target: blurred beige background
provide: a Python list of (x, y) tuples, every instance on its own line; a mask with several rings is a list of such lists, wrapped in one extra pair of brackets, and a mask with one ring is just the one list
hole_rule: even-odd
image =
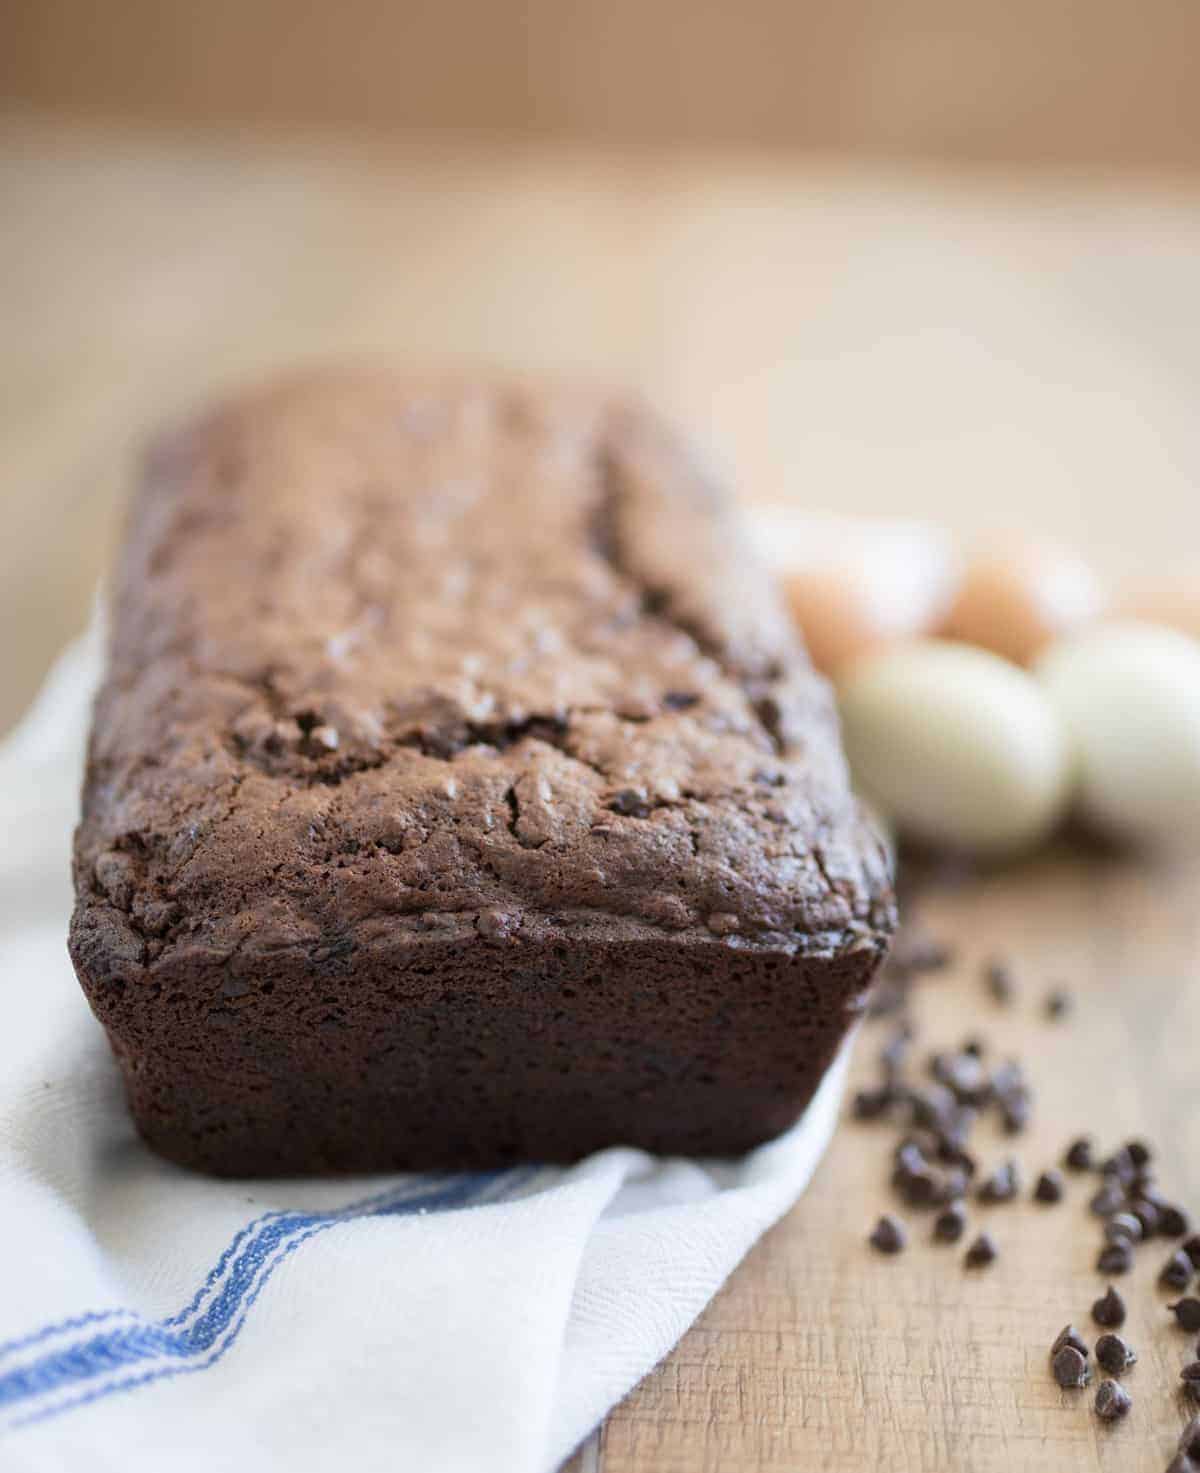
[(0, 49), (0, 455), (0, 627), (4, 628), (0, 728), (17, 716), (53, 653), (82, 623), (109, 553), (135, 447), (149, 425), (210, 393), (300, 356), (378, 351), (409, 359), (472, 357), (629, 383), (690, 422), (726, 459), (746, 498), (939, 518), (969, 537), (994, 528), (1039, 528), (1082, 546), (1112, 575), (1195, 564), (1200, 536), (1200, 290), (1199, 6), (1188, 3), (849, 3), (831, 6), (763, 0), (739, 6), (671, 0), (391, 5), (375, 0), (309, 7), (268, 0), (200, 5), (174, 0), (8, 0)]

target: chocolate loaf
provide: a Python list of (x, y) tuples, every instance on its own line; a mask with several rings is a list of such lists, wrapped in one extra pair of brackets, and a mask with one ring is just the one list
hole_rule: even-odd
[(887, 860), (848, 790), (833, 707), (705, 469), (642, 409), (592, 394), (354, 371), (301, 375), (240, 398), (161, 440), (149, 455), (115, 581), (109, 667), (97, 700), (76, 846), (71, 958), (119, 1062), (137, 1129), (165, 1157), (218, 1174), (291, 1174), (570, 1159), (615, 1142), (706, 1156), (738, 1153), (789, 1126), (803, 1110), (857, 1014), (895, 922)]

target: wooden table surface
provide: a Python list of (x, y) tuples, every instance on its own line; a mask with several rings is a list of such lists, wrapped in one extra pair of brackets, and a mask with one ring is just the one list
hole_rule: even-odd
[[(822, 165), (728, 156), (579, 154), (544, 148), (415, 142), (384, 154), (318, 140), (168, 138), (11, 117), (0, 131), (0, 511), (0, 601), (4, 657), (0, 728), (18, 715), (51, 655), (83, 623), (112, 541), (134, 445), (148, 425), (213, 390), (302, 356), (385, 351), (413, 360), (469, 356), (635, 384), (725, 449), (747, 498), (938, 517), (968, 536), (994, 526), (1034, 526), (1073, 539), (1114, 575), (1193, 560), (1200, 532), (1200, 420), (1193, 407), (1200, 368), (1200, 194), (1179, 187), (873, 176)], [(986, 1274), (964, 1275), (955, 1251), (932, 1247), (922, 1221), (905, 1256), (887, 1261), (867, 1251), (863, 1238), (886, 1199), (890, 1133), (847, 1122), (804, 1200), (752, 1254), (675, 1352), (611, 1417), (574, 1466), (609, 1473), (787, 1470), (1161, 1470), (1184, 1416), (1174, 1386), (1188, 1343), (1170, 1328), (1153, 1278), (1164, 1251), (1147, 1249), (1130, 1283), (1134, 1413), (1112, 1430), (1047, 1378), (1046, 1345), (1065, 1320), (1084, 1321), (1098, 1286), (1081, 1184), (1059, 1208), (1021, 1204), (987, 1211), (1002, 1257)], [(957, 1043), (970, 1031), (1025, 1058), (1039, 1092), (1035, 1122), (1018, 1141), (988, 1140), (988, 1157), (1013, 1149), (1033, 1174), (1085, 1127), (1107, 1143), (1137, 1132), (1160, 1145), (1164, 1183), (1200, 1209), (1200, 874), (1065, 852), (928, 898), (927, 923), (960, 948), (961, 962), (918, 992), (924, 1048)], [(988, 1003), (977, 974), (982, 957), (1010, 953), (1024, 990), (1007, 1012)], [(1077, 992), (1075, 1015), (1053, 1026), (1039, 1012), (1045, 987), (1062, 978)], [(862, 1033), (855, 1067), (868, 1070), (881, 1024)]]

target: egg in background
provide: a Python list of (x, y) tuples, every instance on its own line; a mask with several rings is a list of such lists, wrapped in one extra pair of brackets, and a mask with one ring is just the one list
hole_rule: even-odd
[(1121, 618), (1170, 628), (1200, 641), (1200, 569), (1193, 574), (1142, 581), (1123, 590), (1117, 604), (1116, 612)]
[(1042, 649), (1064, 634), (1093, 622), (1103, 613), (1107, 601), (1103, 585), (1087, 561), (1066, 548), (1042, 539), (1016, 537), (993, 543), (970, 559), (941, 632), (950, 638), (988, 650), (1020, 665), (1030, 665)]
[(816, 668), (834, 678), (855, 660), (892, 645), (927, 633), (946, 617), (962, 570), (952, 537), (942, 528), (920, 521), (846, 517), (779, 507), (752, 512), (751, 531), (759, 555), (778, 578)]
[(1084, 819), (1112, 837), (1160, 848), (1200, 846), (1200, 643), (1174, 629), (1154, 625), (1125, 622), (1102, 625), (1054, 644), (1038, 662), (1035, 675), (1066, 728), (1075, 753), (1077, 804)]
[(844, 743), (855, 784), (890, 820), (902, 836), (987, 857), (1002, 858), (1037, 846), (1055, 830), (1070, 797), (1071, 753), (1062, 721), (1036, 680), (1025, 671), (988, 651), (944, 640), (926, 639), (886, 649), (853, 662), (837, 685)]

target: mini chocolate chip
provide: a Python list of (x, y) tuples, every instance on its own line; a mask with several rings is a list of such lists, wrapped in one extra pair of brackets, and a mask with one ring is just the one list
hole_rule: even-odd
[(1185, 1211), (1177, 1206), (1169, 1205), (1162, 1210), (1158, 1225), (1158, 1231), (1163, 1236), (1171, 1238), (1183, 1238), (1190, 1232), (1191, 1225), (1189, 1217)]
[(969, 1056), (976, 1058), (982, 1058), (986, 1050), (983, 1041), (975, 1037), (971, 1037), (964, 1042), (961, 1052)]
[(929, 1136), (909, 1134), (901, 1138), (894, 1149), (894, 1159), (898, 1167), (906, 1171), (915, 1171), (925, 1169), (928, 1165), (927, 1152), (936, 1148), (935, 1138)]
[(894, 1092), (887, 1086), (877, 1088), (860, 1090), (853, 1097), (853, 1112), (856, 1119), (863, 1120), (871, 1120), (880, 1118), (888, 1112), (894, 1102)]
[(954, 1119), (957, 1102), (950, 1090), (938, 1083), (925, 1090), (911, 1090), (909, 1100), (913, 1123), (936, 1132), (945, 1129), (948, 1123)]
[(950, 1090), (959, 1104), (982, 1105), (988, 1101), (992, 1092), (992, 1084), (987, 1075), (987, 1071), (978, 1056), (963, 1052), (958, 1054), (935, 1054), (930, 1061), (931, 1074)]
[(1090, 1377), (1090, 1371), (1086, 1359), (1074, 1345), (1064, 1343), (1053, 1356), (1051, 1366), (1055, 1381), (1062, 1389), (1077, 1389), (1086, 1386)]
[(1125, 1204), (1125, 1196), (1119, 1187), (1110, 1182), (1099, 1188), (1089, 1201), (1089, 1210), (1095, 1215), (1105, 1217), (1109, 1216), (1121, 1209)]
[(1124, 1240), (1130, 1243), (1138, 1243), (1143, 1235), (1142, 1224), (1138, 1218), (1127, 1212), (1116, 1212), (1105, 1222), (1104, 1235), (1106, 1241)]
[(1136, 1139), (1126, 1142), (1126, 1149), (1133, 1163), (1139, 1170), (1145, 1167), (1153, 1158), (1152, 1149), (1143, 1141)]
[(879, 1060), (881, 1071), (888, 1083), (894, 1084), (902, 1073), (911, 1042), (911, 1028), (901, 1027), (891, 1037), (880, 1053)]
[(1074, 1171), (1088, 1171), (1094, 1169), (1094, 1147), (1090, 1138), (1085, 1136), (1078, 1138), (1070, 1144), (1064, 1156), (1064, 1166)]
[(1041, 1173), (1036, 1183), (1033, 1195), (1038, 1202), (1045, 1204), (1055, 1204), (1061, 1201), (1064, 1193), (1064, 1185), (1061, 1173), (1053, 1169)]
[(684, 691), (667, 691), (663, 696), (663, 704), (667, 709), (677, 711), (686, 710), (700, 702), (700, 696), (694, 692)]
[(1011, 967), (1007, 961), (997, 958), (988, 962), (984, 969), (984, 981), (991, 995), (996, 1002), (1002, 1004), (1010, 1003), (1015, 992), (1015, 983)]
[(1104, 1246), (1097, 1259), (1096, 1266), (1097, 1271), (1106, 1275), (1120, 1275), (1128, 1272), (1132, 1264), (1132, 1250), (1127, 1241), (1120, 1239)]
[(1095, 1411), (1100, 1418), (1107, 1421), (1123, 1418), (1130, 1410), (1133, 1401), (1120, 1383), (1114, 1380), (1106, 1379), (1098, 1387), (1095, 1400)]
[(643, 815), (647, 809), (647, 796), (644, 791), (632, 788), (624, 788), (615, 794), (608, 805), (611, 810), (619, 814), (627, 816)]
[(1183, 1251), (1187, 1254), (1195, 1267), (1200, 1270), (1200, 1233), (1188, 1237), (1181, 1246)]
[(1200, 1329), (1200, 1299), (1193, 1297), (1186, 1297), (1167, 1307), (1170, 1312), (1174, 1314), (1178, 1325), (1186, 1332), (1193, 1333)]
[(1107, 1177), (1116, 1177), (1123, 1185), (1128, 1186), (1136, 1174), (1136, 1169), (1131, 1156), (1127, 1148), (1123, 1146), (1100, 1163), (1100, 1171)]
[(943, 1242), (957, 1242), (965, 1231), (967, 1220), (965, 1205), (960, 1201), (955, 1201), (943, 1209), (935, 1219), (933, 1233), (934, 1239)]
[(1075, 1348), (1086, 1360), (1090, 1353), (1090, 1348), (1074, 1325), (1068, 1324), (1059, 1333), (1052, 1344), (1050, 1355), (1052, 1359), (1064, 1345), (1069, 1345)]
[(1184, 1384), (1185, 1393), (1194, 1401), (1200, 1402), (1200, 1359), (1185, 1366), (1181, 1373), (1181, 1379)]
[(1150, 1237), (1158, 1230), (1161, 1214), (1159, 1209), (1153, 1201), (1144, 1197), (1140, 1197), (1129, 1203), (1128, 1211), (1138, 1219), (1142, 1226), (1144, 1237)]
[(1200, 1415), (1193, 1418), (1184, 1429), (1179, 1442), (1179, 1448), (1182, 1453), (1195, 1460), (1200, 1460)]
[(1117, 1328), (1124, 1324), (1126, 1316), (1126, 1307), (1123, 1298), (1111, 1284), (1104, 1295), (1093, 1303), (1092, 1316), (1096, 1323), (1104, 1327)]
[(994, 1204), (1010, 1201), (1018, 1195), (1020, 1188), (1020, 1174), (1018, 1164), (1012, 1159), (1005, 1162), (983, 1181), (977, 1190), (977, 1198), (984, 1203)]
[(894, 958), (897, 964), (912, 973), (917, 974), (942, 970), (949, 966), (954, 958), (954, 952), (949, 946), (927, 937), (902, 938), (895, 948)]
[(1024, 1130), (1029, 1121), (1031, 1113), (1031, 1096), (1026, 1089), (1012, 1091), (1001, 1098), (1000, 1103), (1001, 1118), (1004, 1130), (1009, 1134), (1018, 1134)]
[(998, 1250), (994, 1241), (990, 1234), (982, 1231), (969, 1247), (964, 1257), (964, 1261), (967, 1267), (971, 1268), (988, 1266), (998, 1257)]
[(891, 1214), (884, 1214), (878, 1221), (869, 1238), (870, 1245), (881, 1253), (892, 1255), (901, 1252), (907, 1244), (907, 1232), (902, 1222)]
[(1159, 1275), (1159, 1283), (1164, 1287), (1179, 1291), (1186, 1289), (1190, 1283), (1195, 1271), (1189, 1256), (1181, 1250), (1177, 1250), (1165, 1263)]
[(1118, 1334), (1109, 1333), (1104, 1335), (1097, 1341), (1095, 1353), (1098, 1364), (1105, 1370), (1114, 1375), (1119, 1375), (1136, 1363), (1137, 1359), (1136, 1351)]
[(906, 1201), (914, 1207), (928, 1207), (936, 1204), (940, 1197), (941, 1183), (936, 1173), (929, 1166), (916, 1170), (904, 1173), (898, 1185), (899, 1190)]
[(968, 1173), (961, 1167), (955, 1166), (948, 1169), (941, 1174), (940, 1186), (937, 1199), (939, 1204), (952, 1204), (965, 1196), (969, 1182)]
[(1051, 990), (1047, 995), (1045, 1002), (1045, 1010), (1048, 1018), (1057, 1021), (1066, 1016), (1071, 1010), (1073, 1003), (1072, 995), (1064, 988), (1059, 987)]
[(939, 1146), (938, 1158), (942, 1163), (953, 1166), (961, 1170), (968, 1179), (974, 1177), (977, 1172), (977, 1161), (971, 1153), (951, 1140), (943, 1139)]

